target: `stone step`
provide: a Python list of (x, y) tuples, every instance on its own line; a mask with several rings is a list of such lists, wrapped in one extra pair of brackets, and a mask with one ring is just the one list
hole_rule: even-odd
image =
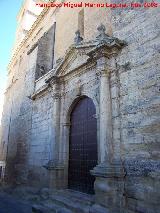
[(90, 209), (89, 213), (117, 213), (115, 212), (110, 212), (105, 208), (97, 204), (94, 204)]
[(32, 208), (32, 212), (35, 213), (50, 213), (52, 210), (52, 213), (56, 213), (57, 209), (56, 211), (56, 208), (53, 208), (51, 209), (47, 207), (45, 207), (42, 205), (33, 205)]
[(35, 205), (33, 208), (34, 212), (42, 212), (46, 213), (51, 212), (74, 213), (89, 213), (89, 210), (94, 203), (94, 196), (79, 192), (71, 190), (59, 190), (52, 193), (50, 194), (49, 199), (45, 200), (39, 204), (39, 206), (35, 208)]
[(83, 202), (84, 206), (85, 204), (87, 205), (91, 205), (93, 204), (95, 199), (94, 200), (94, 195), (91, 195), (76, 191), (68, 189), (66, 190), (59, 190), (59, 195), (62, 195), (66, 197), (67, 198), (71, 199), (76, 202)]
[[(32, 208), (32, 212), (35, 213), (78, 213), (76, 212), (80, 213), (82, 213), (85, 211), (80, 209), (77, 210), (77, 208), (73, 210), (57, 205), (53, 204), (49, 205), (45, 205), (47, 206), (39, 205), (34, 205)], [(96, 205), (94, 205), (84, 212), (91, 213), (112, 213), (110, 212), (105, 208), (101, 206), (94, 204)], [(115, 211), (114, 213), (116, 213)]]
[(86, 200), (82, 198), (81, 199), (76, 197), (72, 198), (68, 196), (67, 196), (64, 194), (61, 194), (57, 195), (52, 195), (51, 198), (50, 198), (53, 203), (57, 205), (68, 209), (76, 213), (89, 213), (89, 210), (92, 204), (93, 203), (88, 201), (84, 201)]
[(67, 209), (60, 206), (54, 205), (53, 204), (51, 205), (46, 206), (40, 205), (33, 205), (32, 208), (32, 212), (35, 213), (73, 213), (73, 212)]
[(17, 199), (21, 199), (24, 200), (32, 205), (32, 212), (35, 213), (110, 213), (103, 207), (96, 205), (95, 204), (95, 199), (94, 195), (91, 195), (76, 191), (70, 190), (71, 189), (59, 190), (51, 190), (47, 188), (38, 189), (34, 189), (26, 187), (20, 187), (11, 191), (12, 196), (17, 197)]

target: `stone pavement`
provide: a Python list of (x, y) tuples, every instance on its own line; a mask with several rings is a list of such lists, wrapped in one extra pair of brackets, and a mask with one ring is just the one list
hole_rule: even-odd
[(11, 188), (7, 187), (5, 188), (0, 188), (0, 213), (108, 213), (107, 209), (106, 209), (101, 206), (96, 205), (94, 200), (94, 196), (75, 191), (69, 190), (52, 190), (45, 188), (37, 189), (39, 188), (25, 187), (19, 187)]
[(0, 193), (0, 213), (32, 213), (32, 207), (31, 205), (16, 199), (16, 198), (13, 197), (5, 194), (6, 193)]

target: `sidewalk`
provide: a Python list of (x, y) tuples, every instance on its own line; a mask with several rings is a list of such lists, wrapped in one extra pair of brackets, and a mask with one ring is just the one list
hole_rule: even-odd
[(32, 206), (22, 201), (17, 200), (17, 199), (3, 193), (0, 193), (0, 213), (32, 213)]

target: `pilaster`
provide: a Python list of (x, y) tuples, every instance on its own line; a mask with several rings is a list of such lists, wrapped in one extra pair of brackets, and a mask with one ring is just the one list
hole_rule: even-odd
[(60, 146), (59, 148), (60, 138), (60, 109), (61, 103), (60, 84), (60, 80), (58, 77), (54, 76), (53, 77), (49, 83), (51, 95), (53, 99), (53, 109), (52, 113), (51, 134), (51, 156), (49, 161), (44, 167), (48, 170), (49, 176), (49, 187), (58, 189), (62, 187), (63, 189), (62, 182), (63, 182), (62, 179), (64, 171), (64, 167), (59, 158), (59, 152)]
[[(115, 159), (114, 149), (113, 149), (112, 126), (112, 104), (110, 84), (110, 76), (112, 72), (115, 72), (116, 66), (115, 58), (119, 51), (122, 47), (121, 42), (113, 37), (109, 37), (105, 32), (105, 28), (103, 25), (98, 28), (100, 34), (97, 38), (98, 45), (97, 49), (94, 54), (93, 50), (90, 55), (97, 60), (97, 71), (100, 77), (100, 85), (99, 89), (100, 99), (100, 120), (99, 118), (100, 134), (99, 139), (100, 143), (99, 158), (99, 163), (94, 169), (89, 172), (96, 177), (94, 186), (95, 192), (95, 199), (96, 203), (105, 207), (109, 212), (116, 213), (122, 213), (124, 209), (123, 210), (124, 204), (124, 198), (123, 194), (124, 190), (124, 179), (125, 173), (123, 169), (123, 166), (120, 159)], [(117, 43), (117, 48), (116, 45), (116, 41)]]
[(123, 207), (123, 192), (124, 188), (123, 184), (123, 179), (125, 174), (120, 159), (115, 160), (114, 157), (113, 143), (112, 134), (112, 105), (110, 87), (110, 73), (114, 71), (115, 68), (114, 63), (114, 58), (101, 57), (97, 61), (97, 70), (100, 76), (100, 88), (99, 86), (100, 100), (100, 140), (99, 164), (90, 173), (96, 177), (95, 185), (94, 183), (95, 195), (96, 203), (97, 203), (107, 208), (109, 211), (119, 213)]

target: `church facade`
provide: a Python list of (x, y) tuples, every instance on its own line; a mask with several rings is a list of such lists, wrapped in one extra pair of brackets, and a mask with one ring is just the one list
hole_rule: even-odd
[(160, 186), (159, 182), (160, 174), (160, 133), (159, 129), (160, 125), (160, 90), (159, 86), (160, 80), (160, 66), (159, 62), (160, 56), (160, 25), (158, 8), (150, 9), (141, 8), (137, 9), (130, 9), (74, 8), (45, 8), (37, 14), (27, 8), (26, 3), (21, 10), (20, 21), (26, 13), (37, 17), (30, 29), (25, 31), (25, 36), (15, 50), (8, 68), (8, 84), (5, 95), (5, 100), (2, 123), (1, 157), (5, 164), (4, 180), (8, 183), (14, 185), (18, 184), (55, 189), (70, 189), (90, 194), (95, 194), (95, 203), (106, 208), (108, 212), (125, 212), (130, 213), (139, 212), (158, 213), (159, 209)]

